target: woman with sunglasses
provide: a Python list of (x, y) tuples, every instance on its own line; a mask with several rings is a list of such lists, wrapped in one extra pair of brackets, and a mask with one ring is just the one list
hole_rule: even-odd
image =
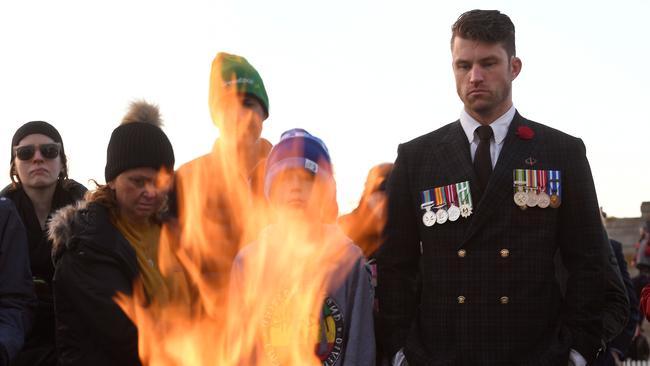
[(0, 192), (0, 196), (5, 196), (13, 201), (27, 232), (30, 264), (34, 286), (38, 299), (38, 305), (33, 329), (27, 338), (23, 350), (19, 353), (12, 366), (24, 365), (39, 366), (56, 365), (54, 305), (51, 285), (54, 269), (51, 258), (52, 243), (47, 237), (46, 226), (54, 212), (83, 198), (86, 188), (68, 177), (67, 161), (61, 136), (55, 127), (44, 121), (33, 121), (24, 124), (13, 135), (11, 149), (10, 176), (12, 183)]
[(140, 365), (138, 350), (138, 330), (113, 299), (118, 294), (143, 294), (145, 303), (166, 303), (175, 292), (175, 284), (183, 285), (183, 271), (162, 273), (158, 263), (169, 263), (167, 259), (159, 261), (158, 244), (161, 231), (161, 217), (164, 213), (175, 159), (171, 143), (160, 127), (158, 108), (140, 101), (132, 104), (130, 111), (112, 134), (108, 145), (105, 172), (106, 185), (98, 185), (97, 189), (89, 194), (86, 202), (60, 211), (52, 220), (49, 233), (54, 242), (53, 258), (56, 264), (54, 280), (57, 326), (57, 343), (60, 366), (78, 366)]

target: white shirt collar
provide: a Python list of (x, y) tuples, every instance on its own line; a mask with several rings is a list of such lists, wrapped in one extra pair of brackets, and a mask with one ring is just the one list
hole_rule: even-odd
[[(493, 130), (494, 136), (494, 140), (496, 144), (501, 144), (506, 137), (510, 124), (512, 121), (516, 112), (514, 104), (509, 110), (490, 124)], [(479, 138), (474, 134), (477, 127), (482, 125), (472, 117), (463, 109), (460, 116), (460, 122), (470, 144), (475, 140)]]

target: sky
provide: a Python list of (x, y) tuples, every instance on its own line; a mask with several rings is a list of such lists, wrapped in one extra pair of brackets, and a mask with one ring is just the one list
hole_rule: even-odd
[[(600, 203), (610, 216), (639, 217), (641, 201), (650, 201), (649, 137), (650, 119), (644, 108), (648, 103), (650, 81), (647, 18), (650, 2), (642, 0), (602, 1), (492, 1), (338, 0), (320, 1), (298, 0), (219, 0), (215, 1), (115, 0), (108, 2), (81, 0), (37, 1), (27, 0), (0, 2), (0, 142), (9, 158), (11, 137), (22, 123), (39, 119), (52, 123), (62, 134), (69, 163), (70, 177), (90, 187), (89, 178), (102, 183), (107, 144), (112, 130), (118, 126), (131, 100), (143, 99), (158, 104), (176, 155), (176, 166), (208, 152), (219, 133), (209, 117), (208, 84), (211, 61), (219, 50), (245, 56), (261, 73), (270, 99), (270, 118), (264, 122), (263, 137), (276, 144), (282, 132), (298, 126), (323, 139), (330, 149), (338, 186), (340, 212), (349, 212), (359, 199), (367, 171), (375, 164), (394, 161), (398, 145), (456, 120), (462, 108), (453, 80), (449, 42), (451, 25), (462, 12), (475, 8), (498, 9), (510, 16), (516, 26), (517, 54), (523, 61), (523, 71), (513, 83), (513, 103), (523, 116), (584, 139)], [(9, 160), (6, 167), (5, 183), (9, 183)]]

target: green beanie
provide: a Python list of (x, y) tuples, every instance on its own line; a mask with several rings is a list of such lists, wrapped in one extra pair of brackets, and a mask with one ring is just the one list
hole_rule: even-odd
[[(221, 52), (216, 55), (213, 61), (212, 65), (210, 81), (210, 98), (220, 98), (224, 90), (234, 84), (238, 93), (247, 94), (256, 98), (262, 106), (266, 114), (265, 118), (269, 117), (269, 101), (262, 78), (254, 67), (243, 57), (236, 55)], [(221, 85), (215, 85), (215, 83), (221, 83)]]

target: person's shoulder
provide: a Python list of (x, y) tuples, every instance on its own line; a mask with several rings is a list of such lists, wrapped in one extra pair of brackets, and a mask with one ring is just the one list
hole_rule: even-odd
[(100, 239), (95, 241), (91, 240), (86, 240), (97, 245), (104, 245), (101, 243), (106, 243), (115, 244), (113, 239), (115, 235), (108, 235), (117, 231), (110, 222), (108, 210), (103, 206), (97, 203), (89, 202), (81, 200), (74, 204), (66, 206), (59, 210), (53, 215), (48, 224), (48, 237), (52, 242), (54, 260), (58, 259), (61, 255), (73, 246), (78, 244), (76, 239), (96, 237)]
[(259, 245), (258, 241), (254, 241), (247, 244), (246, 244), (240, 248), (235, 257), (234, 262), (237, 264), (241, 264), (248, 258), (256, 253), (259, 249)]
[(460, 128), (458, 119), (455, 121), (447, 124), (435, 130), (425, 134), (419, 136), (401, 144), (402, 146), (409, 147), (415, 147), (435, 142), (447, 136), (452, 130), (456, 128)]
[(336, 250), (338, 251), (341, 250), (343, 257), (354, 258), (358, 259), (363, 257), (363, 252), (358, 245), (355, 244), (352, 239), (347, 236), (338, 225), (330, 224), (323, 224), (324, 234), (330, 243), (337, 246)]
[(193, 170), (199, 168), (205, 164), (207, 164), (210, 158), (210, 154), (204, 154), (187, 162), (183, 164), (177, 169), (177, 173), (181, 173), (189, 170)]
[(6, 222), (11, 219), (11, 216), (18, 217), (18, 213), (14, 204), (11, 199), (0, 195), (0, 212), (1, 222)]
[(15, 208), (12, 201), (8, 198), (3, 196), (1, 197), (0, 198), (0, 208), (3, 212), (11, 210)]
[(359, 209), (357, 206), (354, 210), (347, 214), (342, 215), (337, 218), (337, 223), (338, 227), (342, 230), (344, 234), (350, 237), (349, 233), (355, 228), (355, 224), (359, 221), (358, 214)]
[(530, 127), (535, 135), (542, 139), (545, 144), (572, 145), (578, 145), (582, 144), (582, 140), (579, 138), (571, 135), (558, 129), (549, 126), (545, 124), (528, 119), (519, 115), (520, 120), (522, 125)]
[(612, 239), (610, 239), (610, 244), (612, 248), (615, 252), (622, 252), (622, 243), (619, 242), (619, 241)]
[(11, 183), (6, 186), (0, 191), (0, 197), (7, 197), (13, 199), (13, 197), (16, 193), (18, 189), (14, 183)]
[(84, 196), (88, 190), (84, 185), (72, 179), (65, 179), (61, 184), (61, 186), (65, 191), (69, 193), (71, 197), (75, 200), (81, 200)]

